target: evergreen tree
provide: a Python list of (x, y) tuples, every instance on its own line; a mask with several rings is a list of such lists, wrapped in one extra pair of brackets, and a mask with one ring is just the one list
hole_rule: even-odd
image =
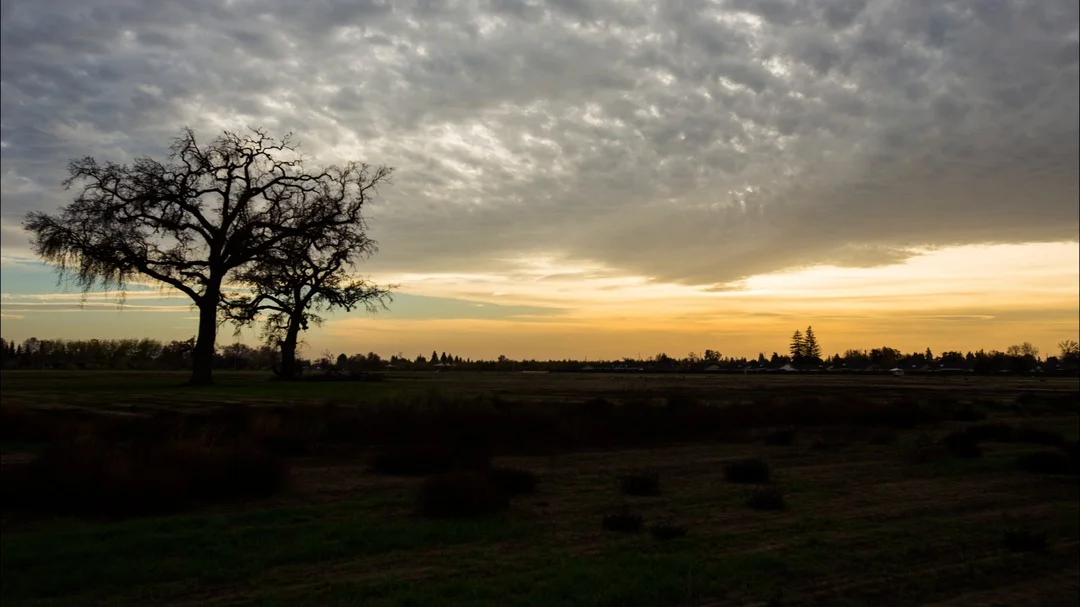
[(434, 349), (429, 360), (433, 364), (440, 362), (439, 361), (438, 352)]
[(448, 363), (449, 361), (447, 354), (443, 352), (440, 357), (440, 362), (444, 364)]
[(927, 363), (930, 363), (934, 361), (934, 357), (931, 349), (928, 347), (925, 352), (925, 358)]
[(796, 330), (793, 335), (790, 343), (789, 350), (792, 360), (795, 362), (801, 361), (804, 355), (806, 345), (801, 331)]
[(822, 352), (811, 326), (808, 325), (803, 342), (802, 354), (802, 358), (808, 361), (815, 362), (820, 361)]

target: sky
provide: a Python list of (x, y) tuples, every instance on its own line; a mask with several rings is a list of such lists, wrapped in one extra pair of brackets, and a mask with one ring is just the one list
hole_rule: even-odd
[[(141, 156), (161, 157), (184, 125), (206, 140), (225, 130), (261, 126), (276, 135), (292, 132), (312, 166), (358, 160), (395, 167), (394, 178), (365, 212), (380, 251), (357, 270), (377, 283), (398, 285), (389, 312), (333, 314), (306, 335), (307, 356), (330, 351), (428, 354), (433, 349), (473, 358), (609, 358), (717, 350), (736, 357), (783, 351), (793, 330), (811, 325), (827, 353), (888, 345), (906, 350), (998, 349), (1029, 340), (1048, 354), (1080, 333), (1080, 11), (1075, 0), (922, 0), (522, 1), (190, 0), (3, 0), (0, 31), (0, 331), (6, 339), (152, 336), (167, 340), (193, 336), (196, 316), (182, 296), (136, 284), (119, 307), (115, 293), (82, 294), (57, 282), (55, 271), (36, 260), (20, 223), (30, 210), (56, 211), (73, 198), (62, 186), (68, 160), (88, 155), (124, 163)], [(219, 342), (235, 339), (226, 326)]]

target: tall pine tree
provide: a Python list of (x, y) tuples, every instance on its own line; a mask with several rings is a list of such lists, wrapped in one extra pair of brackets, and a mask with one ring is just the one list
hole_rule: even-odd
[(789, 348), (790, 354), (793, 362), (799, 362), (802, 360), (805, 350), (805, 342), (801, 331), (796, 330), (792, 336)]
[(803, 343), (803, 359), (809, 362), (820, 362), (822, 352), (811, 326), (808, 326), (805, 335)]

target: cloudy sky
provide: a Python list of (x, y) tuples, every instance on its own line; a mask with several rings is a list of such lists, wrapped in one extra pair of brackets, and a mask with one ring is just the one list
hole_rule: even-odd
[(594, 357), (718, 350), (738, 356), (783, 349), (792, 330), (812, 324), (828, 351), (888, 344), (907, 349), (999, 348), (1028, 339), (1046, 351), (1080, 331), (1078, 6), (1076, 0), (738, 0), (653, 2), (621, 0), (362, 1), (208, 0), (3, 0), (0, 44), (3, 334), (5, 338), (151, 335), (169, 340), (194, 334), (193, 314), (183, 300), (155, 291), (132, 293), (120, 311), (109, 294), (92, 295), (84, 305), (32, 256), (20, 224), (28, 210), (56, 210), (72, 198), (61, 186), (67, 160), (84, 155), (119, 161), (161, 153), (184, 124), (207, 139), (224, 129), (262, 126), (279, 135), (291, 130), (315, 165), (355, 158), (396, 167), (394, 179), (367, 213), (381, 252), (362, 269), (375, 280), (402, 285), (390, 313), (336, 315), (308, 336), (310, 350), (428, 353), (433, 348), (473, 357)]

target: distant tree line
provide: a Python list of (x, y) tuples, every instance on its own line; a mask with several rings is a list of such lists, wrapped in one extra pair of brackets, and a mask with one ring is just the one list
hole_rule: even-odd
[[(755, 358), (723, 356), (719, 350), (708, 349), (702, 354), (692, 352), (681, 358), (662, 353), (643, 359), (628, 357), (616, 360), (514, 360), (502, 355), (490, 360), (476, 360), (434, 350), (430, 357), (393, 355), (387, 359), (374, 352), (352, 354), (325, 352), (313, 361), (297, 357), (296, 372), (299, 376), (316, 373), (341, 375), (383, 371), (549, 371), (749, 372), (758, 371), (860, 372), (886, 372), (899, 369), (909, 372), (960, 372), (981, 374), (1080, 371), (1080, 345), (1074, 340), (1060, 341), (1057, 353), (1041, 359), (1039, 349), (1027, 342), (1009, 347), (1005, 350), (949, 351), (936, 355), (928, 348), (923, 351), (906, 353), (889, 346), (866, 350), (852, 349), (825, 357), (814, 356), (816, 339), (811, 328), (801, 335), (801, 350), (795, 349), (795, 338), (791, 345), (796, 354), (761, 353)], [(152, 339), (102, 339), (74, 340), (29, 338), (21, 343), (0, 339), (0, 365), (5, 369), (81, 369), (190, 370), (194, 364), (195, 338), (167, 343)], [(253, 347), (237, 342), (214, 349), (213, 368), (221, 370), (275, 370), (281, 358), (278, 349), (269, 345)]]

